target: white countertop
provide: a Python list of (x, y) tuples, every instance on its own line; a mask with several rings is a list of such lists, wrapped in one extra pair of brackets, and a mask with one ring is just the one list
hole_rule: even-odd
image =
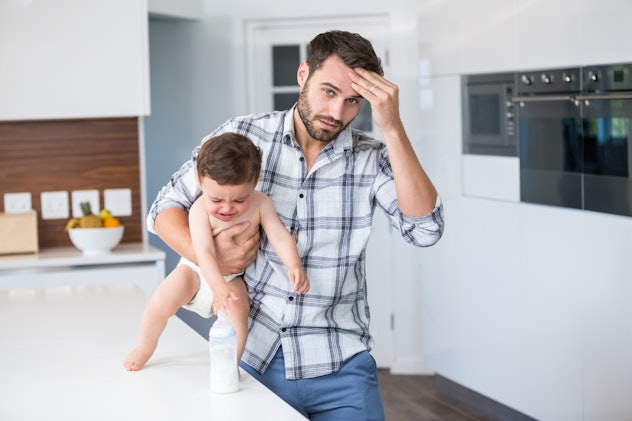
[(126, 372), (121, 363), (136, 343), (141, 316), (148, 297), (139, 287), (117, 284), (29, 289), (0, 292), (0, 420), (106, 420), (110, 421), (133, 420), (171, 421), (183, 419), (208, 420), (305, 420), (300, 414), (242, 370), (239, 392), (232, 394), (212, 394), (209, 389), (209, 367), (207, 342), (175, 316), (169, 321), (156, 352), (145, 368), (138, 372)]
[(0, 270), (23, 269), (27, 268), (32, 269), (71, 266), (84, 266), (114, 263), (121, 263), (164, 260), (166, 255), (163, 251), (147, 244), (139, 243), (121, 243), (111, 251), (109, 253), (90, 255), (83, 254), (80, 250), (74, 247), (45, 248), (36, 253), (24, 254), (4, 255), (0, 256)]

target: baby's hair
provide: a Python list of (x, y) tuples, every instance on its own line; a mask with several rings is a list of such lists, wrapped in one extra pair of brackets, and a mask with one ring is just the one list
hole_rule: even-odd
[(221, 185), (234, 185), (246, 183), (257, 183), (260, 175), (262, 156), (261, 150), (247, 137), (236, 133), (228, 132), (210, 138), (202, 144), (197, 157), (197, 173), (199, 178), (208, 177)]

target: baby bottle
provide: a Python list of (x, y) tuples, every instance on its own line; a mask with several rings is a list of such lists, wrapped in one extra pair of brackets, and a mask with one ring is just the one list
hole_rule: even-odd
[(217, 319), (211, 327), (209, 334), (210, 376), (210, 388), (212, 392), (219, 393), (229, 393), (236, 392), (239, 387), (239, 381), (237, 361), (237, 352), (236, 333), (228, 318), (225, 310), (220, 310)]

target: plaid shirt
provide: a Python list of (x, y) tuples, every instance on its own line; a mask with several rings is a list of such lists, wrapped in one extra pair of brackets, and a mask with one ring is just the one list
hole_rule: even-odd
[[(262, 176), (257, 188), (271, 197), (281, 220), (297, 240), (297, 247), (311, 285), (307, 295), (294, 295), (284, 267), (263, 233), (257, 259), (246, 270), (244, 277), (248, 287), (251, 304), (248, 341), (242, 360), (262, 374), (280, 345), (284, 353), (286, 379), (310, 378), (329, 374), (338, 370), (345, 360), (359, 352), (371, 349), (373, 340), (369, 332), (369, 311), (366, 291), (365, 254), (376, 204), (386, 213), (392, 224), (406, 241), (417, 246), (429, 246), (437, 242), (444, 229), (442, 206), (439, 198), (432, 213), (423, 217), (407, 217), (399, 212), (391, 166), (384, 144), (348, 127), (321, 151), (310, 172), (306, 176), (306, 163), (294, 135), (292, 114), (291, 110), (230, 119), (208, 136), (230, 131), (246, 135), (263, 150)], [(199, 147), (193, 151), (192, 157), (172, 177), (170, 183), (161, 190), (151, 208), (148, 218), (148, 229), (153, 232), (153, 222), (159, 212), (170, 207), (188, 208), (200, 192), (195, 180), (195, 162)]]

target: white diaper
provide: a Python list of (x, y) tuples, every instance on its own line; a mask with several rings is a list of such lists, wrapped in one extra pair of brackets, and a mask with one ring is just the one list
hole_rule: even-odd
[[(200, 279), (200, 285), (198, 290), (190, 302), (181, 307), (196, 313), (203, 317), (208, 318), (213, 317), (212, 308), (212, 304), (214, 296), (212, 290), (203, 276), (201, 270), (197, 265), (182, 256), (178, 264), (179, 265), (187, 265), (197, 273)], [(226, 275), (224, 277), (227, 283), (233, 280), (233, 279), (242, 275), (244, 272), (236, 274)]]

